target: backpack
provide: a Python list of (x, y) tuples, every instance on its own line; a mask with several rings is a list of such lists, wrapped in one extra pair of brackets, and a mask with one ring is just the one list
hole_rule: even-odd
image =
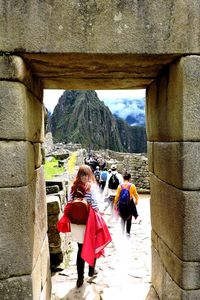
[(130, 202), (130, 190), (129, 192), (131, 184), (129, 182), (128, 187), (125, 188), (124, 185), (121, 185), (121, 189), (118, 203), (118, 210), (120, 214), (122, 217), (126, 216), (129, 212), (130, 204), (131, 200)]
[(107, 171), (102, 171), (101, 176), (101, 181), (102, 181), (106, 182), (107, 178)]
[(96, 172), (95, 174), (95, 178), (98, 183), (100, 180), (100, 172)]
[(80, 225), (81, 224), (86, 224), (87, 222), (88, 217), (89, 213), (89, 206), (88, 202), (84, 199), (84, 194), (80, 191), (82, 190), (77, 189), (77, 190), (72, 201), (73, 202), (70, 202), (71, 207), (69, 212), (68, 213), (68, 217), (71, 223)]
[(71, 208), (70, 212), (68, 216), (72, 224), (78, 224), (78, 225), (82, 224), (86, 224), (87, 222), (88, 217), (89, 213), (89, 205), (87, 201), (83, 198), (75, 198), (71, 203)]
[(109, 180), (108, 184), (108, 188), (111, 189), (115, 189), (113, 190), (117, 189), (117, 188), (119, 184), (119, 180), (116, 175), (117, 174), (112, 174)]

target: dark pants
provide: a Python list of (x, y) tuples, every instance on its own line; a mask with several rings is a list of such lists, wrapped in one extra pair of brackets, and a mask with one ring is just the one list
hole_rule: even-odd
[[(85, 262), (81, 257), (81, 253), (83, 244), (79, 243), (78, 244), (78, 245), (77, 262), (76, 260), (77, 269), (78, 279), (83, 279), (84, 277), (84, 272)], [(94, 272), (95, 264), (96, 260), (95, 259), (94, 266), (94, 267), (89, 266), (89, 274), (95, 273)]]
[(100, 186), (102, 190), (103, 191), (105, 187), (106, 181), (101, 181)]
[(126, 233), (129, 234), (130, 234), (132, 220), (132, 216), (131, 216), (127, 219), (121, 218), (122, 229), (124, 233), (125, 226), (126, 228)]

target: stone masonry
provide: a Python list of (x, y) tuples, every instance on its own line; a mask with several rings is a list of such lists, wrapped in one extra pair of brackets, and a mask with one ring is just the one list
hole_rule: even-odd
[[(56, 176), (54, 180), (46, 181), (46, 185), (47, 197), (46, 196), (47, 204), (48, 226), (48, 232), (49, 248), (50, 256), (51, 270), (55, 270), (62, 262), (65, 263), (66, 257), (65, 259), (66, 253), (69, 247), (69, 241), (66, 234), (58, 233), (56, 224), (63, 214), (64, 210), (64, 206), (66, 205), (67, 199), (67, 182), (64, 178), (58, 180)], [(53, 189), (49, 189), (50, 187), (54, 188), (58, 187), (56, 191)]]
[(149, 86), (147, 93), (147, 125), (149, 156), (149, 163), (151, 175), (151, 205), (152, 227), (152, 283), (161, 299), (198, 299), (200, 296), (200, 286), (199, 275), (200, 261), (199, 228), (198, 224), (200, 207), (200, 150), (200, 113), (199, 115), (200, 107), (200, 56), (187, 56), (178, 60), (165, 70), (157, 80)]
[(111, 150), (105, 150), (107, 151), (100, 150), (102, 151), (93, 151), (96, 155), (100, 155), (106, 161), (106, 165), (108, 169), (110, 168), (112, 164), (116, 164), (118, 172), (120, 172), (122, 175), (125, 170), (128, 170), (131, 174), (131, 178), (132, 182), (136, 185), (138, 192), (143, 193), (149, 193), (150, 191), (150, 184), (148, 166), (148, 160), (145, 154), (129, 153), (115, 152)]
[[(0, 271), (0, 299), (50, 299), (51, 290), (50, 281), (45, 188), (41, 152), (44, 133), (44, 115), (42, 96), (44, 88), (80, 89), (124, 89), (147, 88), (146, 114), (151, 194), (152, 259), (151, 290), (156, 292), (161, 300), (192, 300), (200, 298), (199, 270), (200, 266), (199, 244), (200, 178), (199, 158), (200, 126), (200, 11), (199, 0), (126, 1), (116, 0), (81, 1), (53, 0), (39, 1), (35, 0), (25, 1), (14, 0), (10, 1), (2, 0), (0, 7), (1, 16), (0, 41), (0, 155), (1, 162), (0, 193), (1, 208), (0, 219)], [(148, 299), (153, 300), (154, 296), (152, 292)]]
[(22, 59), (18, 57), (14, 57), (0, 56), (0, 87), (1, 91), (0, 100), (0, 158), (1, 162), (0, 193), (1, 204), (0, 223), (1, 232), (0, 233), (0, 250), (1, 254), (0, 261), (0, 299), (7, 299), (50, 299), (51, 285), (51, 277), (49, 267), (49, 252), (47, 232), (47, 221), (46, 194), (42, 162), (41, 147), (44, 138), (43, 121), (42, 88), (32, 78)]

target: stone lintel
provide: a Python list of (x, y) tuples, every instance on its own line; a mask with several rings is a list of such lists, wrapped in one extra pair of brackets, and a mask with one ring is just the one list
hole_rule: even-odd
[[(2, 9), (0, 49), (7, 52), (50, 53), (81, 52), (88, 53), (142, 53), (152, 54), (163, 53), (198, 53), (200, 48), (198, 35), (199, 17), (199, 10), (198, 1), (185, 0), (183, 1), (160, 1), (158, 5), (154, 0), (142, 1), (125, 1), (99, 0), (95, 2), (71, 1), (62, 1), (58, 2), (49, 0), (43, 1), (34, 1), (30, 6), (29, 2), (13, 0), (8, 10), (7, 2), (2, 2)], [(13, 27), (16, 30), (8, 30)]]

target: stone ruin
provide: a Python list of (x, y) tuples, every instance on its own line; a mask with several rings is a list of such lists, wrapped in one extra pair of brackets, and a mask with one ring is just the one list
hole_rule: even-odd
[(147, 299), (184, 299), (191, 300), (200, 298), (200, 282), (199, 278), (200, 260), (199, 226), (200, 198), (200, 46), (200, 9), (198, 0), (142, 1), (78, 1), (37, 1), (1, 0), (0, 58), (0, 153), (1, 165), (0, 188), (1, 209), (0, 216), (0, 270), (0, 299), (30, 299), (51, 299), (51, 281), (47, 227), (46, 194), (43, 168), (42, 147), (44, 140), (44, 122), (43, 89), (129, 89), (146, 88), (146, 117), (148, 148), (148, 166), (150, 177), (151, 194), (152, 262), (151, 292)]
[(136, 186), (139, 193), (150, 193), (150, 184), (148, 166), (148, 161), (147, 154), (143, 153), (139, 154), (135, 153), (127, 153), (117, 152), (110, 150), (103, 150), (99, 151), (93, 151), (97, 156), (101, 156), (106, 162), (106, 165), (108, 169), (110, 168), (112, 164), (116, 165), (119, 172), (123, 174), (124, 171), (127, 170), (131, 173), (131, 179), (132, 181)]

